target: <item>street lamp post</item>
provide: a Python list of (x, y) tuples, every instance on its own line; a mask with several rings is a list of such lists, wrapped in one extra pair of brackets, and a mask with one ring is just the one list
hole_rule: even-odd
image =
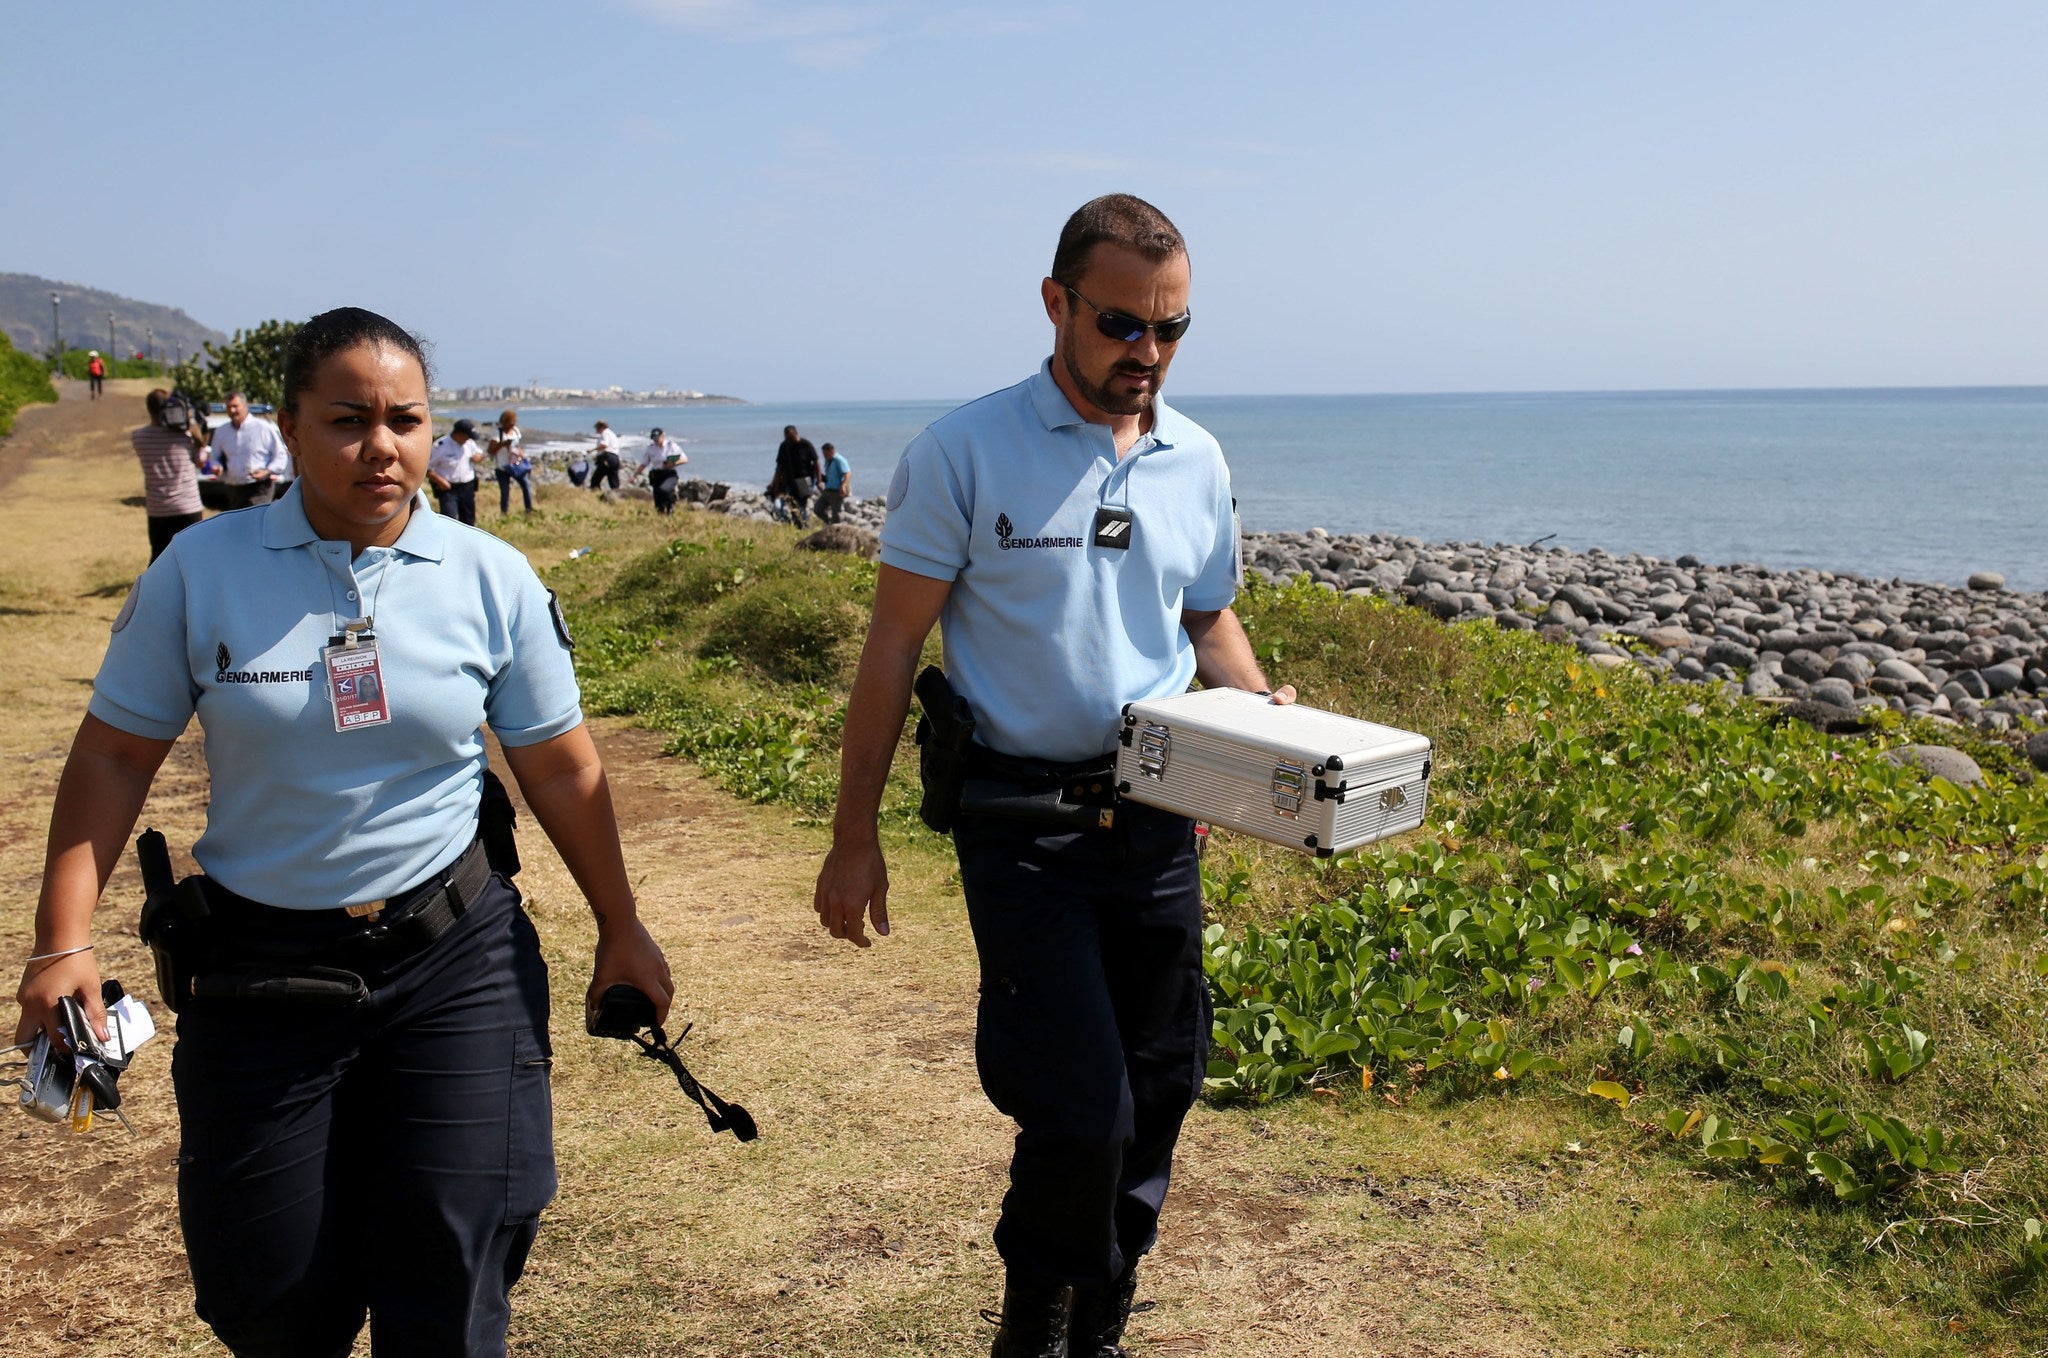
[(52, 292), (51, 299), (53, 310), (53, 346), (55, 371), (61, 374), (62, 368), (63, 347), (61, 340), (60, 297), (56, 292)]

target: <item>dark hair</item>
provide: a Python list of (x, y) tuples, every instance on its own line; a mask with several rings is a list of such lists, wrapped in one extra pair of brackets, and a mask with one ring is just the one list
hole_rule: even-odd
[(145, 400), (149, 416), (153, 422), (161, 420), (164, 403), (170, 397), (170, 392), (163, 388), (156, 388), (147, 393)]
[(419, 364), (424, 382), (431, 387), (430, 367), (422, 340), (381, 315), (362, 308), (341, 307), (318, 314), (299, 326), (288, 343), (285, 356), (281, 408), (295, 412), (299, 394), (311, 383), (319, 365), (330, 356), (364, 345), (387, 345), (407, 353)]
[(827, 442), (822, 445), (821, 451), (837, 451), (835, 446), (832, 442)]
[(1049, 276), (1057, 282), (1070, 287), (1082, 280), (1095, 245), (1106, 243), (1136, 252), (1154, 263), (1162, 263), (1186, 251), (1185, 239), (1169, 219), (1154, 206), (1132, 195), (1119, 193), (1097, 197), (1073, 212), (1062, 229)]

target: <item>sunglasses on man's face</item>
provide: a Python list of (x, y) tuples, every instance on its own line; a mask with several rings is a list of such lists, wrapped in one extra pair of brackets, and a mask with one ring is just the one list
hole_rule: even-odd
[(1131, 343), (1140, 340), (1148, 330), (1152, 331), (1161, 345), (1172, 345), (1184, 335), (1191, 323), (1191, 312), (1185, 311), (1178, 316), (1159, 322), (1148, 322), (1121, 312), (1102, 309), (1071, 285), (1061, 284), (1065, 290), (1094, 311), (1096, 327), (1104, 337), (1122, 343)]

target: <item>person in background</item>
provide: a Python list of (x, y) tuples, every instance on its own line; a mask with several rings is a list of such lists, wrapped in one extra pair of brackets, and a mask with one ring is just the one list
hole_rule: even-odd
[(290, 467), (290, 453), (276, 425), (251, 415), (247, 394), (234, 390), (226, 399), (228, 422), (213, 430), (212, 446), (220, 462), (230, 510), (271, 502), (279, 488), (276, 467)]
[(610, 489), (615, 492), (620, 488), (620, 474), (622, 462), (619, 452), (620, 441), (618, 436), (603, 419), (595, 422), (596, 441), (589, 479), (589, 488), (598, 492), (608, 479)]
[[(91, 933), (96, 906), (164, 761), (196, 714), (211, 788), (206, 829), (194, 849), (214, 957), (195, 963), (223, 982), (182, 1001), (172, 1070), (180, 1132), (178, 1206), (197, 1313), (239, 1358), (348, 1355), (367, 1318), (378, 1355), (505, 1355), (510, 1298), (557, 1183), (550, 1121), (548, 965), (505, 858), (479, 838), (487, 794), (485, 727), (598, 922), (585, 1012), (614, 984), (633, 985), (666, 1014), (674, 985), (661, 949), (639, 920), (604, 769), (584, 720), (563, 617), (521, 552), (428, 511), (418, 496), (431, 448), (428, 384), (420, 341), (375, 312), (345, 307), (307, 320), (285, 350), (281, 420), (302, 474), (284, 500), (188, 529), (140, 579), (118, 618), (56, 793), (15, 1041), (59, 1031), (59, 1000), (73, 998), (102, 1037), (107, 1024)], [(236, 980), (253, 974), (353, 984), (359, 998), (346, 1007), (237, 994)]]
[(432, 443), (425, 473), (434, 490), (438, 512), (473, 526), (476, 522), (477, 465), (486, 456), (476, 438), (473, 421), (465, 418), (456, 420), (450, 433)]
[(150, 423), (131, 431), (130, 440), (142, 467), (151, 562), (155, 562), (177, 533), (200, 522), (203, 516), (197, 477), (204, 447), (195, 423), (190, 422), (182, 429), (167, 428), (162, 420), (171, 393), (160, 387), (149, 392), (145, 398)]
[(678, 467), (689, 462), (679, 443), (668, 438), (662, 428), (657, 427), (651, 431), (649, 444), (642, 455), (646, 479), (653, 496), (654, 507), (660, 515), (672, 514), (677, 501)]
[(526, 513), (532, 513), (534, 503), (531, 485), (531, 464), (522, 449), (522, 436), (514, 409), (505, 409), (498, 418), (494, 435), (489, 442), (489, 452), (494, 464), (494, 473), (500, 492), (500, 516), (509, 514), (510, 489), (513, 482), (517, 482), (520, 488)]
[(819, 475), (819, 460), (816, 448), (792, 426), (786, 426), (784, 439), (778, 448), (776, 462), (776, 479), (780, 481), (793, 518), (799, 527), (809, 527), (809, 505), (817, 487)]
[(106, 365), (97, 350), (90, 350), (87, 368), (90, 390), (90, 398), (97, 401), (103, 393), (103, 383), (106, 373)]
[(1241, 567), (1228, 470), (1215, 438), (1159, 399), (1163, 380), (1189, 322), (1190, 261), (1180, 232), (1150, 203), (1119, 193), (1086, 203), (1067, 220), (1040, 294), (1055, 350), (1030, 379), (944, 415), (909, 444), (891, 480), (871, 622), (846, 714), (832, 847), (818, 877), (813, 906), (831, 935), (867, 947), (865, 920), (887, 936), (888, 876), (877, 832), (878, 809), (928, 631), (941, 625), (947, 674), (978, 722), (965, 773), (998, 786), (1012, 807), (1036, 794), (1056, 793), (1061, 813), (1011, 818), (960, 808), (951, 828), (981, 976), (975, 1052), (985, 1093), (1019, 1128), (994, 1243), (1007, 1272), (994, 1358), (1115, 1358), (1134, 1302), (1138, 1261), (1154, 1245), (1180, 1127), (1202, 1085), (1211, 1038), (1210, 999), (1202, 968), (1202, 889), (1192, 820), (1114, 796), (1114, 758), (1123, 704), (1187, 691), (1191, 679), (1292, 701), (1292, 688), (1272, 690), (1232, 609)]
[(834, 444), (828, 442), (822, 445), (823, 471), (817, 505), (819, 518), (823, 522), (836, 524), (841, 522), (843, 507), (850, 495), (850, 465), (845, 457), (837, 452)]

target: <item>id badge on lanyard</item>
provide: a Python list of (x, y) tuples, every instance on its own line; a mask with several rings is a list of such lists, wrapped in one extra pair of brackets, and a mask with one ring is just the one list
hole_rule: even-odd
[(378, 642), (369, 631), (369, 618), (348, 624), (342, 640), (327, 645), (322, 652), (336, 732), (345, 732), (388, 723), (391, 719), (390, 701), (382, 673)]

